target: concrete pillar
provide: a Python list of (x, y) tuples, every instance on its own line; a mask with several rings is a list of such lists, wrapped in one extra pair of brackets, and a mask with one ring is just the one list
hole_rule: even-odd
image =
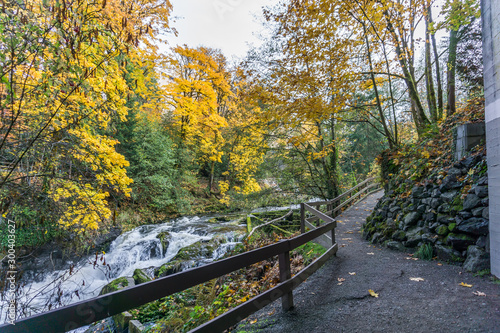
[(486, 104), (486, 136), (487, 150), (489, 199), (490, 225), (489, 223), (490, 237), (491, 271), (493, 275), (500, 277), (500, 1), (496, 0), (481, 0), (481, 10), (483, 29), (484, 84)]

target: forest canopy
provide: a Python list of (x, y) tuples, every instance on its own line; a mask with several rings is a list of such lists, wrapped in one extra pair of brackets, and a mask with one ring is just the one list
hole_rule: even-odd
[(34, 0), (3, 3), (0, 12), (0, 189), (1, 213), (37, 235), (36, 241), (46, 241), (66, 231), (83, 237), (139, 214), (142, 221), (180, 214), (236, 209), (283, 200), (292, 202), (299, 196), (333, 198), (376, 171), (374, 160), (384, 148), (396, 150), (438, 130), (440, 123), (457, 112), (457, 107), (471, 99), (482, 101), (482, 73), (479, 1), (385, 0), (288, 0), (262, 10), (266, 38), (239, 63), (226, 58), (222, 51), (207, 46), (171, 45), (165, 41), (176, 33), (171, 21), (172, 6), (169, 1), (140, 1)]

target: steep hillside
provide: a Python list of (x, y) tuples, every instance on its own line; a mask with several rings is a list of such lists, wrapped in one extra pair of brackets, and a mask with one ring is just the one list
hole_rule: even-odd
[(436, 132), (421, 140), (417, 144), (404, 146), (399, 151), (386, 151), (379, 159), (386, 193), (364, 225), (364, 237), (374, 243), (382, 243), (391, 248), (405, 251), (409, 249), (416, 250), (416, 256), (425, 259), (437, 258), (451, 262), (464, 263), (464, 268), (475, 272), (489, 269), (489, 246), (488, 227), (489, 223), (488, 198), (488, 183), (485, 145), (478, 145), (461, 161), (454, 161), (453, 128), (463, 123), (484, 121), (484, 108), (481, 100), (470, 101), (465, 108), (442, 124)]

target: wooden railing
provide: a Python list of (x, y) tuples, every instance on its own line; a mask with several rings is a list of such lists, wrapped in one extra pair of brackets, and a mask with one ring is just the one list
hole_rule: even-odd
[[(313, 221), (321, 220), (326, 223), (302, 235), (251, 251), (196, 268), (191, 269), (128, 288), (19, 320), (14, 325), (6, 324), (0, 325), (0, 332), (6, 333), (23, 332), (62, 332), (78, 328), (173, 294), (197, 285), (222, 276), (275, 256), (279, 257), (280, 283), (276, 286), (191, 331), (192, 332), (220, 332), (236, 324), (243, 319), (281, 297), (283, 310), (288, 311), (294, 306), (292, 290), (302, 283), (326, 262), (329, 258), (337, 252), (338, 248), (335, 238), (336, 221), (330, 216), (314, 208), (324, 204), (329, 205), (339, 202), (339, 206), (331, 209), (333, 213), (338, 212), (344, 204), (358, 195), (354, 190), (363, 187), (365, 192), (369, 188), (366, 181), (341, 196), (330, 201), (301, 204), (301, 220), (305, 222), (305, 209), (312, 215), (308, 220)], [(330, 242), (327, 250), (323, 255), (293, 277), (291, 276), (290, 257), (290, 251), (330, 231)]]

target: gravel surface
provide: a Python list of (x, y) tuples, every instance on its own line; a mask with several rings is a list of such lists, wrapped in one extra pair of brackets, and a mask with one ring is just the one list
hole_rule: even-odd
[[(281, 311), (281, 300), (276, 301), (243, 321), (233, 332), (292, 332), (296, 333), (309, 332), (490, 332), (500, 332), (500, 284), (493, 282), (490, 276), (476, 277), (472, 273), (463, 272), (461, 267), (435, 261), (412, 260), (408, 254), (374, 246), (363, 240), (360, 230), (363, 223), (383, 193), (378, 191), (337, 218), (338, 222), (336, 233), (339, 250), (336, 257), (332, 257), (324, 266), (294, 291), (295, 309), (285, 313)], [(373, 290), (379, 297), (372, 297), (368, 290)], [(462, 282), (473, 287), (460, 286)]]

